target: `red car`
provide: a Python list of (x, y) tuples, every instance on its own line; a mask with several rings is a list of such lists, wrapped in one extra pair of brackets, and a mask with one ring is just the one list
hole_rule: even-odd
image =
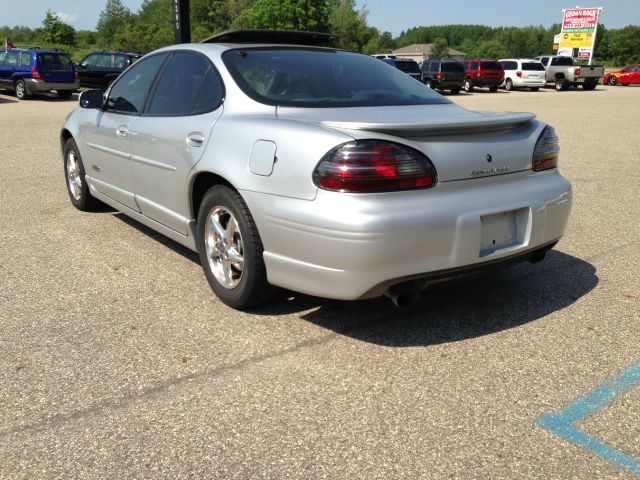
[(620, 84), (624, 86), (631, 84), (640, 84), (640, 64), (634, 64), (625, 67), (618, 71), (607, 73), (603, 79), (603, 84), (607, 84), (613, 86)]
[(464, 85), (465, 92), (472, 92), (475, 87), (488, 87), (491, 92), (497, 91), (504, 78), (504, 70), (498, 61), (486, 59), (473, 59), (461, 61), (466, 71)]

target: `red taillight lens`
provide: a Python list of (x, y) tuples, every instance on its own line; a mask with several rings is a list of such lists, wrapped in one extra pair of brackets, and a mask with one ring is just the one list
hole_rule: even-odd
[(74, 65), (74, 80), (78, 80), (79, 79), (78, 72), (77, 68)]
[(38, 71), (36, 67), (33, 67), (31, 71), (31, 78), (37, 80), (41, 80), (42, 78)]
[(434, 186), (436, 182), (436, 172), (430, 160), (420, 152), (409, 147), (390, 142), (374, 140), (364, 140), (346, 143), (333, 149), (324, 156), (317, 166), (313, 174), (314, 183), (319, 187), (326, 190), (354, 193), (374, 193), (428, 188)]
[(522, 71), (517, 71), (516, 73), (517, 77), (522, 77)]
[(436, 77), (436, 79), (440, 80), (442, 79), (442, 75), (441, 72), (437, 72)]
[(482, 75), (483, 74), (479, 71), (477, 72), (476, 73), (476, 77), (480, 78)]
[(538, 139), (534, 149), (532, 167), (534, 171), (550, 169), (558, 166), (559, 151), (558, 138), (553, 127), (547, 125), (541, 133)]
[(581, 72), (581, 71), (580, 67), (578, 67), (574, 69), (574, 74), (575, 76), (579, 76)]

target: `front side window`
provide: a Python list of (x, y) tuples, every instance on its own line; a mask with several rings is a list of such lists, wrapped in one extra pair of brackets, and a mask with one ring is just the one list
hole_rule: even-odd
[(542, 66), (547, 66), (549, 61), (549, 57), (544, 57), (540, 59), (540, 62), (544, 65)]
[(104, 109), (121, 113), (139, 114), (143, 110), (146, 99), (150, 89), (159, 70), (166, 57), (166, 54), (158, 54), (147, 58), (138, 62), (129, 70), (116, 81), (111, 90)]
[(97, 61), (98, 59), (98, 55), (96, 54), (91, 54), (81, 61), (81, 65), (84, 66), (88, 66), (92, 67), (96, 66)]
[(202, 113), (212, 110), (219, 105), (222, 96), (219, 80), (208, 59), (201, 55), (187, 52), (179, 52), (174, 54), (164, 70), (153, 95), (149, 110), (150, 115), (166, 116), (187, 115), (195, 113)]
[(390, 69), (381, 62), (368, 56), (355, 53), (323, 49), (288, 47), (251, 48), (230, 50), (224, 53), (222, 58), (233, 79), (247, 96), (261, 103), (270, 105), (319, 108), (400, 105), (417, 105), (450, 103), (451, 102), (397, 69)]
[(123, 70), (129, 65), (130, 65), (129, 57), (125, 55), (115, 55), (114, 58), (114, 67), (118, 69)]

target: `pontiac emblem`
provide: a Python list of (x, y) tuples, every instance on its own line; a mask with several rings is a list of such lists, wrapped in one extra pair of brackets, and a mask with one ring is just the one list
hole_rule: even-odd
[(492, 163), (492, 156), (489, 154), (487, 154), (486, 157), (486, 161), (490, 163), (491, 161)]

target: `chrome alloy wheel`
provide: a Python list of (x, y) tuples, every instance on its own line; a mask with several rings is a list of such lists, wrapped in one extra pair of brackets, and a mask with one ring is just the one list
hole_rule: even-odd
[(24, 83), (23, 83), (19, 81), (19, 82), (16, 83), (15, 88), (16, 92), (16, 96), (19, 98), (23, 98), (25, 95), (26, 91)]
[(78, 202), (81, 198), (82, 192), (82, 182), (80, 170), (80, 165), (75, 152), (73, 150), (69, 150), (67, 157), (66, 165), (67, 179), (69, 190), (74, 199)]
[(207, 218), (205, 228), (205, 246), (207, 258), (211, 271), (219, 283), (227, 289), (233, 289), (240, 283), (244, 269), (243, 242), (242, 237), (238, 223), (233, 215), (226, 207), (217, 206), (212, 209)]

